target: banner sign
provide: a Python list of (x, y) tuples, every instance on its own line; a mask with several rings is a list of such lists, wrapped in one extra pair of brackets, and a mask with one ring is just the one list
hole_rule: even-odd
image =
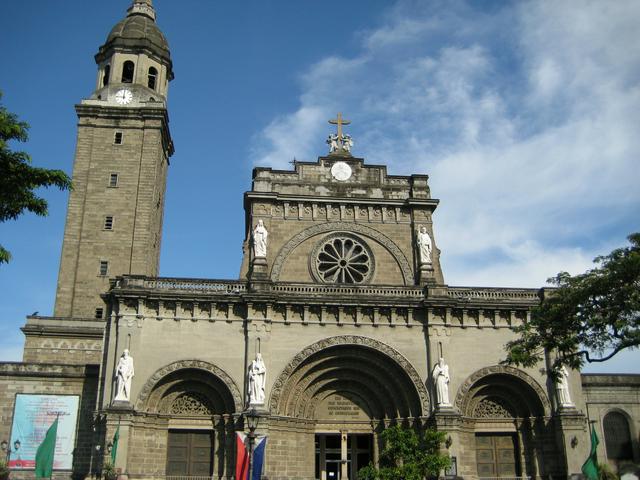
[[(59, 420), (53, 466), (54, 470), (71, 470), (72, 466), (79, 402), (79, 395), (47, 395), (17, 394), (14, 409), (13, 423), (11, 435), (11, 455), (9, 463), (9, 467), (13, 469), (34, 469), (36, 452), (45, 437), (47, 431), (58, 416)], [(20, 445), (16, 450), (15, 445)]]

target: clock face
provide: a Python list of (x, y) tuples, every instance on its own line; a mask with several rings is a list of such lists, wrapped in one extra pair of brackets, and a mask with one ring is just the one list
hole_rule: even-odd
[(122, 89), (117, 92), (115, 96), (116, 101), (118, 104), (123, 105), (127, 104), (131, 102), (133, 98), (132, 92), (126, 89)]
[(331, 173), (333, 177), (337, 180), (342, 181), (346, 181), (351, 177), (352, 173), (351, 167), (346, 163), (341, 161), (335, 163), (331, 168)]

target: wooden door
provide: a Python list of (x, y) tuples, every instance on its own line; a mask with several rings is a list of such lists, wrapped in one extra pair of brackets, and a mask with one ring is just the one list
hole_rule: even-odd
[(213, 434), (209, 431), (198, 431), (177, 430), (173, 431), (169, 431), (167, 451), (167, 461), (166, 476), (210, 476), (212, 472), (213, 446)]
[(517, 452), (515, 434), (476, 434), (476, 448), (477, 470), (479, 477), (514, 477), (520, 475), (516, 452)]

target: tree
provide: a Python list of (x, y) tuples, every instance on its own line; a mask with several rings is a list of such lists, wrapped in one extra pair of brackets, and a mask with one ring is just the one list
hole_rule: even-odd
[[(48, 213), (48, 205), (46, 200), (36, 195), (35, 189), (42, 187), (56, 186), (62, 190), (71, 189), (71, 180), (62, 170), (53, 170), (31, 166), (31, 157), (24, 151), (12, 151), (8, 142), (14, 140), (20, 142), (26, 142), (28, 138), (28, 124), (19, 120), (16, 115), (7, 111), (5, 107), (0, 104), (0, 223), (9, 220), (14, 220), (26, 210), (45, 217)], [(7, 263), (11, 257), (10, 253), (0, 245), (0, 263)], [(3, 95), (0, 91), (0, 100)]]
[(419, 435), (414, 429), (397, 426), (393, 426), (384, 430), (381, 435), (384, 445), (379, 461), (381, 468), (377, 468), (371, 463), (358, 472), (358, 480), (422, 480), (427, 477), (437, 477), (443, 469), (448, 468), (451, 462), (448, 454), (440, 454), (440, 447), (447, 433), (430, 429), (425, 430)]
[(533, 309), (530, 322), (515, 329), (521, 337), (507, 344), (507, 363), (526, 366), (532, 366), (542, 359), (546, 352), (555, 352), (555, 358), (550, 370), (557, 373), (562, 364), (578, 370), (586, 363), (606, 361), (624, 349), (640, 346), (640, 233), (634, 233), (628, 236), (630, 246), (613, 250), (609, 255), (597, 257), (594, 261), (598, 266), (582, 274), (572, 276), (564, 271), (547, 281), (557, 287), (545, 295), (541, 303)]

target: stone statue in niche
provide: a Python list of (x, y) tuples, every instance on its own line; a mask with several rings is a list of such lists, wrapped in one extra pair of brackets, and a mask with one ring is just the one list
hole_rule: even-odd
[(129, 354), (129, 350), (125, 348), (118, 362), (115, 375), (116, 381), (116, 393), (114, 397), (114, 401), (130, 401), (132, 379), (134, 375), (134, 366), (133, 359)]
[(419, 250), (420, 262), (422, 264), (428, 264), (432, 263), (431, 255), (432, 253), (432, 242), (430, 237), (425, 226), (421, 226), (418, 233), (416, 242)]
[(264, 225), (263, 220), (258, 220), (258, 223), (253, 231), (253, 241), (254, 257), (266, 257), (267, 253), (268, 232)]
[(255, 360), (253, 360), (249, 368), (248, 377), (248, 387), (249, 405), (263, 405), (265, 402), (265, 391), (266, 371), (266, 367), (262, 358), (261, 353), (257, 353)]
[(433, 379), (436, 390), (436, 405), (443, 407), (447, 407), (451, 406), (449, 395), (449, 386), (450, 378), (448, 365), (445, 363), (444, 358), (440, 357), (438, 362), (434, 368), (433, 373)]
[(573, 407), (574, 405), (571, 399), (568, 380), (569, 378), (569, 373), (566, 367), (563, 365), (560, 369), (558, 378), (556, 384), (556, 388), (559, 406), (564, 407)]

